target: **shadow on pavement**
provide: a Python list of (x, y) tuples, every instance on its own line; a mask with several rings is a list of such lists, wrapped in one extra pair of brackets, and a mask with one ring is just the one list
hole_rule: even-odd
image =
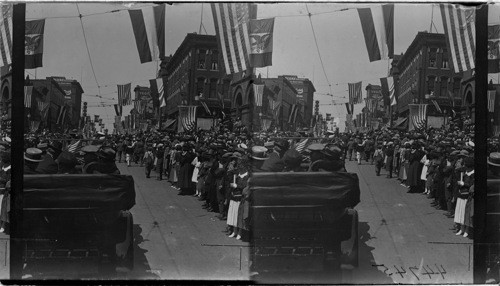
[(134, 270), (129, 273), (123, 278), (128, 279), (160, 279), (160, 276), (156, 274), (152, 271), (148, 261), (145, 254), (148, 252), (146, 249), (140, 248), (140, 244), (146, 241), (142, 235), (142, 228), (137, 224), (133, 224), (134, 246)]

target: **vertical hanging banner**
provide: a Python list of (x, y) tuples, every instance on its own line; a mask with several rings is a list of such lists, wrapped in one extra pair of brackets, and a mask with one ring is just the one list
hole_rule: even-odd
[(196, 129), (196, 110), (197, 106), (179, 106), (179, 123), (183, 130), (188, 132), (192, 131)]
[(391, 100), (392, 96), (394, 92), (394, 82), (393, 77), (383, 77), (385, 78), (380, 78), (381, 86), (381, 90), (385, 106), (388, 106), (392, 105)]
[(410, 110), (409, 117), (410, 115), (409, 131), (416, 130), (421, 130), (426, 128), (427, 120), (427, 104), (409, 104), (409, 112)]
[(274, 18), (269, 19), (250, 20), (250, 63), (252, 67), (264, 67), (273, 65), (272, 64), (273, 36), (274, 24)]
[(488, 107), (488, 111), (492, 113), (495, 111), (495, 106), (496, 90), (488, 90), (487, 93)]
[(123, 109), (121, 105), (115, 104), (114, 103), (114, 107), (116, 115), (116, 116), (120, 116), (122, 115), (122, 111)]
[(12, 20), (13, 4), (7, 3), (2, 3), (0, 6), (1, 7), (0, 22), (0, 67), (10, 65), (12, 62)]
[(297, 112), (298, 114), (299, 105), (297, 104), (293, 104), (290, 111), (288, 121), (289, 124), (292, 124), (296, 122)]
[(150, 82), (150, 91), (151, 97), (153, 100), (153, 105), (154, 107), (158, 107), (158, 106), (162, 107), (166, 105), (163, 94), (164, 94), (163, 79), (161, 78), (156, 78), (158, 79), (153, 79), (149, 80)]
[(132, 104), (131, 103), (131, 83), (127, 83), (129, 84), (119, 85), (117, 85), (118, 93), (118, 105), (123, 106)]
[(42, 67), (43, 51), (43, 43), (44, 31), (45, 19), (40, 20), (26, 21), (25, 24), (25, 69), (32, 69)]
[(160, 5), (137, 10), (128, 10), (138, 51), (141, 64), (147, 62), (163, 59), (165, 54), (165, 4)]
[(489, 25), (488, 28), (488, 73), (496, 73), (500, 72), (500, 25)]
[(27, 108), (31, 108), (32, 104), (32, 96), (33, 86), (25, 86), (24, 89), (24, 106)]
[(59, 106), (58, 112), (58, 116), (57, 119), (56, 124), (61, 125), (63, 124), (63, 118), (65, 117), (66, 107), (66, 106), (62, 105), (64, 106)]
[(362, 103), (362, 82), (360, 81), (361, 82), (352, 83), (348, 83), (349, 99), (349, 103), (351, 104), (355, 104)]
[(386, 59), (392, 59), (394, 54), (394, 4), (387, 4), (385, 5), (377, 5), (371, 8), (361, 8), (357, 9), (360, 19), (363, 33), (369, 57), (370, 62)]
[(470, 70), (475, 67), (475, 38), (476, 34), (475, 29), (475, 7), (471, 7), (469, 8), (461, 5), (445, 4), (440, 4), (445, 36), (449, 53), (451, 57), (455, 73), (460, 73), (464, 71)]
[(264, 89), (265, 84), (253, 84), (255, 99), (256, 106), (260, 107), (262, 106)]
[(249, 35), (250, 4), (246, 3), (212, 3), (211, 5), (217, 39), (221, 49), (227, 75), (244, 71), (250, 68), (249, 55), (251, 49)]

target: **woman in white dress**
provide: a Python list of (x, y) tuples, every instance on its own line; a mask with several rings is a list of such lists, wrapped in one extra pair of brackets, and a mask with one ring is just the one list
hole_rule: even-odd
[(472, 226), (472, 221), (470, 218), (472, 214), (470, 212), (470, 205), (469, 207), (469, 211), (467, 211), (467, 204), (468, 200), (472, 200), (472, 196), (474, 187), (474, 160), (471, 156), (464, 159), (465, 171), (460, 173), (460, 181), (458, 181), (459, 191), (455, 211), (454, 222), (459, 225), (460, 229), (455, 235), (463, 235), (464, 237), (468, 237)]
[[(197, 152), (196, 156), (191, 163), (194, 167), (191, 181), (197, 186), (198, 180), (199, 171), (201, 166), (201, 163), (199, 159), (200, 154), (198, 153)], [(202, 194), (196, 186), (196, 193), (195, 192), (194, 196), (199, 196)]]

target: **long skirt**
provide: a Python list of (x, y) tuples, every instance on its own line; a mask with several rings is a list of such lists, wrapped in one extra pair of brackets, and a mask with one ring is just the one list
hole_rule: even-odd
[(469, 227), (473, 227), (473, 223), (474, 207), (474, 200), (472, 199), (468, 199), (466, 205), (465, 210), (464, 221), (464, 225)]
[(407, 167), (408, 163), (402, 163), (400, 169), (399, 174), (399, 178), (402, 180), (406, 180), (407, 178)]
[(464, 224), (465, 220), (466, 209), (467, 199), (457, 198), (457, 201), (455, 211), (454, 222), (460, 224)]
[(239, 206), (238, 213), (237, 223), (237, 227), (241, 229), (248, 230), (248, 227), (245, 221), (245, 217), (244, 212), (245, 214), (245, 208), (248, 208), (248, 202), (244, 201), (242, 201)]
[(171, 168), (169, 176), (169, 181), (173, 183), (177, 183), (178, 179), (177, 174), (177, 170), (176, 165), (171, 165)]
[(237, 227), (238, 221), (238, 212), (240, 204), (240, 202), (238, 201), (230, 200), (227, 219), (227, 224), (230, 226)]

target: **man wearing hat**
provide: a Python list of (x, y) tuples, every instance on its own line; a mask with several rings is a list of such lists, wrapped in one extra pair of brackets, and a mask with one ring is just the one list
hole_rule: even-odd
[(264, 163), (268, 158), (267, 154), (268, 150), (266, 147), (262, 146), (252, 146), (251, 153), (251, 159), (252, 171), (255, 172), (262, 172), (262, 166)]
[(394, 143), (391, 141), (392, 142), (388, 142), (385, 152), (386, 160), (386, 169), (388, 172), (387, 178), (392, 178), (393, 167), (394, 155)]
[(116, 166), (115, 161), (116, 156), (116, 152), (112, 149), (108, 147), (102, 147), (96, 154), (99, 160), (88, 164), (83, 167), (83, 172), (87, 174), (120, 174), (120, 172)]
[(77, 173), (76, 169), (76, 165), (78, 164), (76, 157), (71, 153), (67, 151), (63, 151), (58, 157), (56, 160), (56, 164), (57, 163), (59, 168), (58, 171), (59, 174), (73, 174)]
[(29, 148), (25, 151), (24, 156), (24, 161), (25, 159), (24, 168), (24, 174), (37, 174), (36, 170), (38, 166), (39, 163), (43, 160), (42, 157), (42, 152), (40, 149), (36, 148)]
[(59, 168), (57, 163), (55, 160), (59, 155), (62, 151), (62, 143), (59, 141), (55, 141), (48, 145), (47, 152), (43, 157), (43, 159), (39, 164), (36, 170), (37, 173), (42, 174), (57, 174)]
[(275, 145), (273, 141), (271, 145), (269, 142), (265, 142), (265, 147), (269, 149), (270, 153), (268, 159), (264, 161), (264, 162), (261, 169), (265, 172), (279, 172), (283, 171), (284, 165), (279, 154), (280, 154), (281, 149), (276, 145)]

